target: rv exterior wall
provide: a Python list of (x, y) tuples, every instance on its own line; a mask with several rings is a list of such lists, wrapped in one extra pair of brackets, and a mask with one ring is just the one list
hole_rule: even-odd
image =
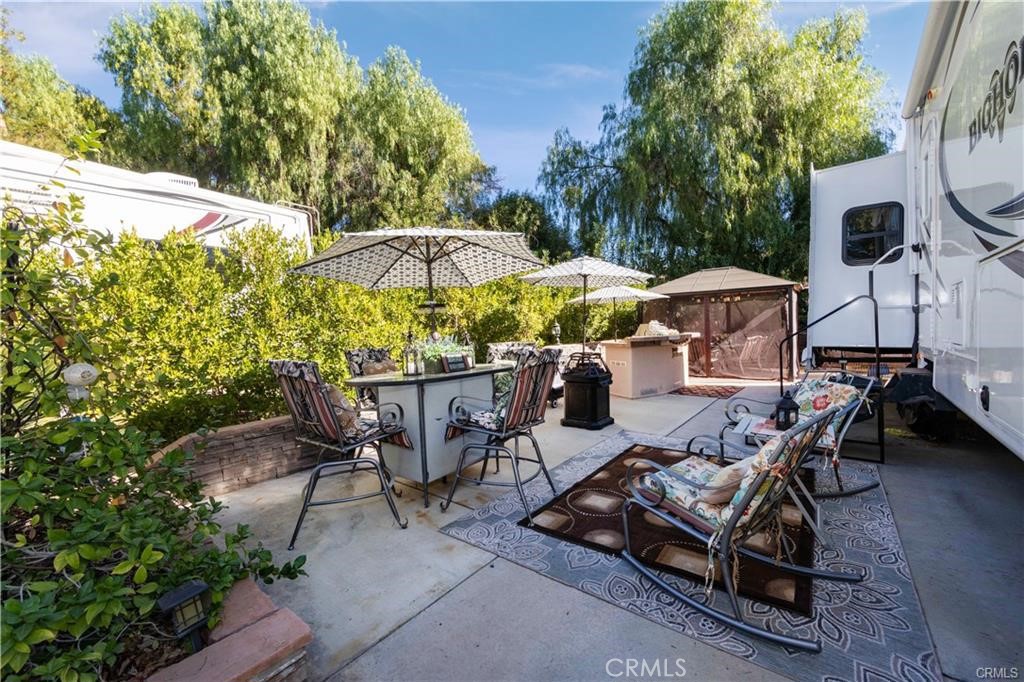
[[(810, 316), (813, 320), (867, 290), (866, 276), (861, 280), (842, 258), (842, 214), (859, 205), (901, 200), (904, 207), (904, 241), (915, 250), (876, 268), (876, 290), (881, 310), (882, 346), (910, 349), (913, 340), (914, 318), (912, 306), (915, 293), (920, 302), (920, 351), (933, 365), (933, 388), (1017, 454), (1024, 458), (1024, 113), (1024, 3), (1018, 2), (951, 3), (930, 13), (908, 100), (906, 152), (812, 173), (812, 233), (810, 259)], [(870, 305), (864, 304), (862, 313), (852, 318), (843, 313), (809, 333), (809, 344), (817, 347), (863, 348), (870, 329)]]
[[(0, 194), (9, 195), (15, 204), (26, 210), (36, 210), (72, 193), (81, 196), (84, 202), (83, 222), (89, 228), (115, 235), (134, 228), (142, 238), (159, 240), (172, 231), (192, 230), (209, 248), (223, 247), (226, 234), (231, 230), (245, 230), (260, 224), (269, 224), (288, 238), (302, 240), (311, 253), (310, 217), (302, 211), (277, 205), (264, 203), (190, 186), (182, 176), (165, 173), (143, 174), (88, 161), (76, 161), (71, 164), (79, 173), (68, 170), (66, 161), (60, 155), (8, 142), (0, 142)], [(65, 186), (61, 189), (49, 182), (56, 177)]]

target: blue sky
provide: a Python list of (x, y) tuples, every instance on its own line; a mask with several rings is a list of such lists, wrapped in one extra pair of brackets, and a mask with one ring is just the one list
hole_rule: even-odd
[[(662, 5), (643, 2), (574, 2), (348, 3), (334, 2), (309, 4), (311, 14), (333, 30), (363, 66), (370, 64), (390, 45), (399, 45), (422, 64), (423, 71), (449, 99), (464, 109), (483, 160), (495, 166), (506, 189), (531, 189), (555, 130), (564, 126), (579, 138), (594, 139), (604, 103), (619, 102), (639, 30)], [(139, 3), (96, 3), (4, 2), (12, 11), (11, 22), (27, 39), (14, 50), (48, 57), (66, 79), (87, 88), (115, 107), (120, 96), (111, 78), (93, 60), (97, 41), (112, 17), (137, 10)], [(887, 75), (893, 100), (902, 103), (927, 11), (927, 3), (905, 0), (893, 2), (780, 2), (774, 16), (781, 28), (791, 31), (810, 18), (832, 15), (838, 6), (864, 7), (870, 16), (866, 48), (871, 64)]]

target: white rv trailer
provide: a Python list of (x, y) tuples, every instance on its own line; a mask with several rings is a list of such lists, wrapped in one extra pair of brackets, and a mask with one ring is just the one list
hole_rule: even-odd
[[(811, 173), (811, 219), (809, 323), (824, 316), (855, 297), (869, 293), (869, 271), (873, 272), (875, 297), (879, 310), (879, 343), (883, 351), (904, 351), (932, 370), (931, 385), (926, 387), (934, 402), (947, 400), (1024, 459), (1024, 81), (1024, 2), (972, 1), (934, 3), (930, 10), (903, 111), (907, 123), (905, 148), (902, 152)], [(816, 352), (875, 351), (871, 300), (863, 299), (808, 329), (808, 346)]]
[[(287, 238), (304, 240), (307, 251), (311, 250), (311, 214), (294, 207), (259, 202), (200, 188), (195, 179), (170, 173), (139, 173), (88, 161), (67, 162), (61, 155), (10, 142), (0, 142), (0, 198), (10, 197), (14, 205), (26, 211), (38, 210), (69, 194), (79, 195), (84, 200), (83, 223), (88, 228), (115, 235), (133, 229), (144, 239), (160, 240), (173, 231), (192, 231), (209, 248), (223, 247), (225, 234), (232, 229), (245, 230), (259, 224), (268, 224), (281, 232)], [(50, 179), (57, 179), (64, 187), (53, 185)]]

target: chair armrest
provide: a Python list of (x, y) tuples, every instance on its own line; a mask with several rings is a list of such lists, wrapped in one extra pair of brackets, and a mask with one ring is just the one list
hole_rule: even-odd
[[(688, 453), (708, 458), (714, 455), (721, 463), (725, 461), (725, 449), (729, 448), (745, 456), (756, 454), (758, 448), (743, 445), (714, 436), (710, 434), (703, 434), (692, 437), (687, 443), (686, 449)], [(716, 453), (710, 453), (703, 451), (706, 446), (702, 446), (697, 450), (693, 449), (694, 443), (698, 441), (707, 441), (714, 444), (718, 452)]]
[(471, 413), (475, 411), (486, 410), (494, 410), (494, 400), (478, 398), (470, 396), (456, 396), (449, 402), (448, 413), (448, 417), (449, 423), (457, 424), (466, 423)]
[(377, 410), (378, 420), (381, 426), (397, 428), (402, 426), (404, 422), (404, 409), (397, 403), (387, 402), (377, 404)]
[(743, 414), (755, 414), (763, 416), (769, 416), (775, 407), (775, 403), (746, 397), (735, 397), (728, 400), (726, 404), (725, 411), (727, 418), (733, 422), (738, 422)]
[(658, 503), (665, 499), (667, 492), (661, 482), (646, 473), (637, 477), (633, 470), (639, 463), (648, 468), (654, 468), (672, 478), (682, 482), (688, 486), (701, 491), (713, 491), (725, 488), (730, 486), (713, 486), (689, 479), (681, 474), (656, 462), (645, 459), (638, 459), (628, 466), (625, 478), (627, 485), (636, 498), (639, 491), (633, 482), (634, 479), (638, 480), (640, 487), (655, 493), (659, 498)]

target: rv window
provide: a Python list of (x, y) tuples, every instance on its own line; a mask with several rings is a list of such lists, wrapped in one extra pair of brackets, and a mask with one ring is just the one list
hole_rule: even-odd
[[(848, 265), (856, 266), (872, 264), (890, 249), (903, 243), (903, 206), (897, 202), (857, 207), (848, 210), (843, 217), (843, 262)], [(896, 252), (888, 257), (884, 263), (898, 262), (903, 252)]]

